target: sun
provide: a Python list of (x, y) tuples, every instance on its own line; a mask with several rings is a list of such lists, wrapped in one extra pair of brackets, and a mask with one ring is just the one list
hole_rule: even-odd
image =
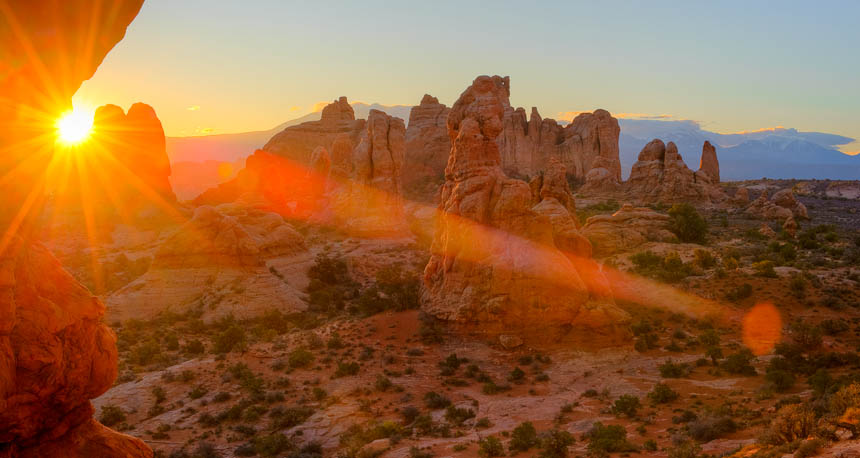
[(61, 143), (68, 145), (73, 145), (81, 143), (89, 137), (93, 123), (93, 114), (81, 108), (76, 108), (65, 113), (58, 119), (56, 124), (58, 139)]

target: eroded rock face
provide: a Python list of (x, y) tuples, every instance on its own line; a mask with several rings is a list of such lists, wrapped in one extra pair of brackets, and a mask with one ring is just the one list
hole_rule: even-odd
[(361, 119), (356, 121), (353, 108), (349, 104), (346, 97), (342, 97), (323, 108), (320, 120), (306, 122), (296, 126), (287, 127), (281, 132), (272, 137), (262, 149), (267, 152), (282, 157), (300, 164), (309, 164), (311, 155), (314, 149), (321, 145), (332, 152), (334, 141), (344, 133), (350, 140), (352, 145), (356, 145), (364, 127), (365, 121)]
[(659, 241), (663, 242), (675, 239), (675, 235), (668, 230), (669, 222), (669, 217), (646, 207), (635, 207), (630, 204), (625, 204), (617, 212), (611, 215), (596, 215), (588, 218), (581, 232), (593, 243), (595, 255), (604, 256), (630, 250), (648, 241)]
[(249, 209), (246, 205), (227, 204), (216, 207), (202, 206), (197, 208), (192, 218), (164, 241), (157, 250), (150, 269), (142, 276), (107, 297), (108, 312), (111, 319), (149, 318), (165, 310), (179, 311), (206, 303), (204, 317), (216, 317), (232, 314), (238, 317), (254, 317), (274, 307), (286, 312), (302, 311), (306, 306), (300, 299), (300, 293), (267, 268), (267, 260), (277, 257), (293, 256), (303, 253), (306, 249), (302, 236), (278, 214)]
[[(93, 410), (89, 400), (105, 392), (112, 384), (117, 374), (117, 353), (114, 333), (100, 321), (104, 313), (104, 305), (68, 274), (54, 257), (41, 245), (14, 236), (11, 243), (0, 256), (0, 378), (0, 443), (9, 445), (12, 456), (152, 456), (152, 452), (139, 440), (112, 431), (99, 425), (92, 418)], [(88, 429), (94, 441), (104, 442), (108, 453), (88, 455), (74, 453), (81, 448), (64, 450), (56, 455), (43, 453), (46, 442), (80, 443), (80, 428)], [(136, 453), (127, 455), (119, 452), (127, 449)]]
[(403, 233), (407, 231), (403, 207), (401, 177), (405, 152), (405, 126), (403, 120), (389, 115), (379, 110), (371, 110), (359, 144), (353, 152), (353, 171), (351, 180), (339, 189), (334, 216), (352, 233), (369, 236)]
[(749, 204), (750, 200), (749, 192), (748, 188), (744, 187), (739, 187), (734, 194), (731, 199), (732, 204), (739, 206), (745, 206)]
[(564, 167), (557, 159), (551, 158), (546, 172), (541, 174), (530, 182), (533, 202), (537, 202), (531, 209), (539, 214), (547, 217), (550, 221), (553, 231), (553, 239), (555, 246), (564, 252), (580, 258), (591, 258), (592, 248), (590, 242), (579, 231), (579, 222), (576, 216), (575, 199), (569, 188)]
[[(673, 142), (665, 144), (658, 138), (648, 143), (641, 151), (637, 161), (633, 166), (629, 179), (625, 184), (625, 189), (630, 197), (645, 202), (661, 202), (668, 203), (681, 202), (714, 203), (721, 202), (727, 198), (715, 179), (708, 173), (695, 173), (687, 167)], [(703, 148), (703, 162), (709, 164), (708, 158), (713, 147), (707, 141)], [(718, 168), (709, 172), (718, 174)]]
[(126, 28), (138, 12), (143, 1), (35, 0), (24, 2), (5, 2), (0, 21), (0, 60), (5, 64), (0, 76), (0, 167), (6, 173), (0, 187), (6, 202), (30, 202), (30, 212), (13, 224), (13, 217), (19, 214), (19, 204), (0, 208), (0, 232), (12, 234), (0, 250), (0, 445), (0, 455), (7, 457), (152, 457), (152, 452), (142, 441), (103, 427), (93, 420), (90, 401), (112, 385), (118, 367), (114, 334), (101, 321), (105, 306), (69, 275), (43, 246), (31, 240), (29, 227), (41, 209), (42, 196), (35, 187), (52, 159), (53, 125), (45, 122), (71, 107), (71, 98), (84, 80), (90, 78), (109, 50), (124, 36)]
[(413, 107), (410, 113), (408, 125), (406, 130), (405, 159), (403, 173), (403, 182), (405, 187), (421, 186), (423, 181), (435, 182), (438, 178), (443, 177), (451, 146), (447, 131), (446, 121), (450, 108), (438, 102), (438, 98), (425, 94), (419, 105)]
[[(446, 180), (441, 191), (439, 210), (444, 215), (439, 218), (431, 250), (432, 254), (424, 273), (423, 309), (435, 317), (461, 324), (480, 323), (481, 332), (496, 333), (506, 330), (533, 337), (537, 329), (588, 329), (596, 334), (613, 332), (618, 324), (627, 319), (626, 314), (608, 301), (591, 300), (590, 289), (570, 259), (556, 247), (552, 227), (548, 217), (532, 210), (530, 187), (525, 182), (507, 177), (502, 170), (497, 138), (505, 128), (505, 114), (509, 106), (509, 78), (479, 76), (452, 107), (447, 120), (448, 133), (453, 145), (446, 170)], [(540, 333), (543, 338), (560, 338), (558, 333)]]
[(498, 140), (503, 170), (511, 176), (535, 176), (540, 170), (545, 170), (551, 158), (559, 160), (569, 174), (585, 180), (592, 169), (591, 187), (595, 190), (601, 187), (614, 185), (621, 181), (618, 141), (620, 130), (617, 120), (605, 110), (597, 110), (593, 113), (582, 113), (566, 126), (562, 126), (552, 119), (542, 119), (534, 106), (528, 119), (524, 109), (507, 107), (503, 118), (504, 128)]
[(807, 208), (795, 198), (794, 193), (789, 189), (784, 189), (775, 193), (771, 199), (774, 204), (790, 210), (792, 214), (795, 218), (808, 219), (808, 215)]

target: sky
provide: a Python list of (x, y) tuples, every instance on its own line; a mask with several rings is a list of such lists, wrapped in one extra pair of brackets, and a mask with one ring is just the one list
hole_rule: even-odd
[[(184, 0), (146, 0), (137, 18), (91, 80), (85, 82), (74, 98), (75, 107), (94, 107), (111, 102), (126, 108), (138, 100), (153, 105), (169, 137), (264, 130), (305, 114), (344, 94), (353, 102), (413, 105), (427, 92), (450, 106), (475, 77), (482, 74), (510, 75), (512, 106), (537, 107), (543, 117), (564, 118), (575, 112), (603, 108), (620, 117), (658, 117), (697, 120), (704, 129), (725, 133), (781, 126), (838, 134), (860, 139), (860, 1), (799, 2), (699, 1), (680, 2), (473, 1), (394, 2), (390, 1)], [(860, 152), (860, 142), (843, 146), (845, 152)]]

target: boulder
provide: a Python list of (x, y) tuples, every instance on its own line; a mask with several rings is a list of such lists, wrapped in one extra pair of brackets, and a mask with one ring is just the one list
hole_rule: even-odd
[(775, 193), (771, 199), (772, 202), (776, 205), (790, 210), (794, 217), (802, 219), (808, 219), (808, 215), (807, 208), (795, 198), (794, 193), (789, 189), (784, 189)]
[(794, 217), (792, 216), (785, 220), (785, 222), (783, 225), (783, 231), (792, 237), (795, 237), (798, 229), (798, 225)]
[(777, 234), (776, 233), (770, 226), (765, 223), (762, 223), (760, 227), (758, 232), (765, 237), (771, 239), (775, 238)]
[(747, 206), (750, 202), (749, 190), (745, 187), (741, 187), (736, 190), (735, 194), (731, 197), (731, 203), (738, 206)]
[(755, 217), (766, 219), (781, 220), (783, 221), (793, 216), (797, 218), (808, 218), (806, 207), (795, 199), (793, 193), (788, 189), (784, 189), (774, 194), (773, 198), (769, 199), (767, 190), (764, 190), (758, 198), (750, 203), (745, 210), (745, 213)]
[(557, 159), (552, 158), (545, 172), (537, 176), (530, 184), (533, 200), (536, 204), (531, 208), (535, 212), (548, 218), (553, 230), (553, 241), (555, 246), (570, 256), (590, 258), (592, 253), (591, 243), (579, 232), (579, 222), (576, 216), (575, 200), (566, 181), (564, 166)]
[(624, 204), (618, 211), (611, 215), (596, 215), (588, 218), (582, 230), (583, 235), (592, 243), (595, 255), (605, 256), (630, 250), (649, 241), (667, 242), (676, 239), (675, 235), (669, 231), (669, 217), (646, 207), (635, 207), (630, 204)]
[[(505, 113), (509, 106), (509, 78), (480, 76), (462, 94), (452, 108), (447, 119), (448, 133), (453, 145), (446, 170), (446, 179), (441, 191), (439, 208), (440, 214), (431, 248), (431, 257), (425, 269), (421, 308), (430, 315), (460, 325), (477, 325), (480, 332), (491, 334), (509, 334), (542, 339), (587, 337), (592, 342), (600, 335), (616, 337), (629, 316), (605, 298), (593, 299), (586, 281), (593, 282), (595, 271), (579, 272), (576, 265), (556, 247), (550, 218), (531, 209), (531, 190), (525, 182), (507, 177), (503, 171), (497, 137), (503, 132)], [(584, 262), (583, 270), (594, 266)]]

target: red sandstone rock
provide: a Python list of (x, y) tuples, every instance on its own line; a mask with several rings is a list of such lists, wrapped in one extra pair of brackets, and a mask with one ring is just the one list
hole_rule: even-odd
[[(616, 331), (615, 326), (628, 316), (609, 302), (590, 300), (590, 289), (581, 274), (587, 272), (588, 283), (595, 282), (591, 262), (586, 259), (578, 267), (556, 247), (549, 218), (531, 209), (531, 191), (526, 183), (506, 176), (502, 170), (497, 137), (502, 133), (509, 94), (509, 78), (481, 76), (457, 100), (448, 117), (448, 132), (453, 145), (440, 198), (440, 215), (431, 250), (432, 255), (425, 270), (422, 308), (431, 315), (458, 323), (481, 322), (481, 332), (495, 333), (508, 329), (535, 338), (533, 331), (569, 325), (593, 331), (592, 336)], [(560, 336), (551, 332), (540, 334), (546, 339)]]
[(271, 138), (262, 149), (266, 152), (283, 157), (298, 164), (309, 164), (311, 154), (316, 147), (321, 146), (333, 152), (333, 145), (336, 139), (343, 134), (347, 135), (352, 145), (356, 145), (364, 128), (365, 121), (355, 119), (353, 110), (344, 96), (323, 108), (320, 121), (311, 121), (288, 127)]
[(698, 173), (706, 173), (713, 183), (719, 183), (720, 181), (719, 164), (715, 148), (709, 141), (705, 141), (700, 162)]
[(663, 242), (674, 240), (675, 236), (668, 230), (669, 220), (668, 216), (645, 207), (636, 208), (629, 204), (624, 204), (621, 209), (611, 215), (596, 215), (589, 218), (581, 231), (593, 244), (595, 254), (604, 256), (632, 249), (648, 241), (659, 241)]
[(450, 109), (443, 104), (439, 103), (437, 98), (425, 94), (419, 105), (413, 107), (410, 113), (408, 125), (406, 132), (405, 157), (403, 176), (404, 187), (421, 186), (423, 181), (435, 182), (439, 178), (443, 177), (451, 146), (447, 131), (446, 121)]
[(805, 206), (796, 200), (790, 189), (784, 189), (774, 194), (773, 198), (769, 200), (767, 190), (764, 190), (760, 196), (745, 209), (746, 213), (757, 217), (767, 219), (786, 220), (790, 217), (803, 218), (808, 218), (807, 210)]
[[(648, 143), (641, 151), (637, 161), (633, 166), (629, 179), (625, 184), (625, 189), (631, 199), (647, 202), (659, 202), (671, 203), (678, 202), (719, 203), (727, 198), (717, 182), (707, 173), (701, 174), (694, 173), (687, 167), (673, 142), (665, 144), (658, 138)], [(708, 142), (704, 147), (703, 158), (708, 156)]]

